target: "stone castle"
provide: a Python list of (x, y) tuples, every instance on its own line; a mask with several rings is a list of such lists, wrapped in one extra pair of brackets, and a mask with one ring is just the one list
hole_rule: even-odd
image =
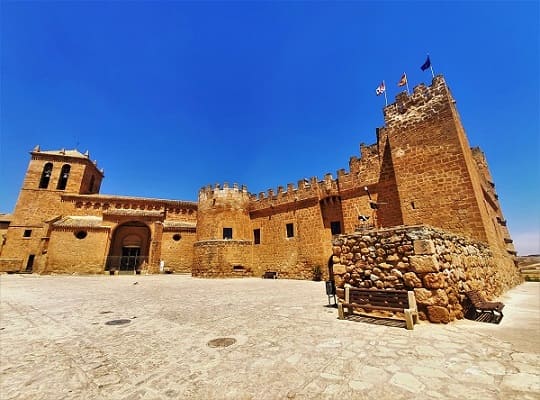
[[(488, 294), (497, 293), (517, 283), (514, 264), (515, 252), (484, 155), (480, 149), (470, 147), (451, 93), (443, 77), (435, 76), (430, 86), (419, 84), (410, 95), (404, 92), (397, 95), (394, 103), (384, 107), (384, 127), (376, 129), (376, 143), (368, 146), (360, 144), (360, 156), (351, 157), (348, 170), (337, 170), (336, 178), (327, 173), (323, 179), (312, 178), (257, 194), (251, 194), (245, 186), (223, 184), (204, 187), (200, 190), (197, 202), (99, 194), (104, 173), (90, 157), (75, 150), (44, 151), (37, 147), (31, 153), (31, 158), (13, 214), (5, 219), (0, 254), (0, 271), (95, 274), (104, 273), (154, 273), (165, 272), (188, 273), (198, 277), (261, 276), (271, 270), (286, 278), (311, 279), (316, 275), (337, 280), (338, 288), (346, 283), (371, 286), (349, 267), (359, 259), (363, 275), (369, 263), (384, 263), (395, 268), (399, 261), (406, 270), (413, 246), (412, 242), (395, 254), (398, 258), (381, 257), (380, 246), (363, 252), (360, 245), (346, 257), (348, 237), (362, 235), (383, 241), (389, 238), (379, 233), (422, 226), (449, 234), (455, 243), (478, 243), (494, 265), (503, 265), (507, 272)], [(378, 287), (420, 287), (401, 277), (407, 270), (374, 284)], [(415, 277), (425, 286), (422, 274)]]

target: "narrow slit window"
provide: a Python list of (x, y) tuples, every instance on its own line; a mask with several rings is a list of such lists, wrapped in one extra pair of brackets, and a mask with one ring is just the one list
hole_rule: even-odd
[(293, 223), (290, 223), (286, 224), (286, 232), (287, 238), (291, 238), (294, 237), (294, 227)]
[(94, 189), (95, 179), (94, 175), (92, 175), (90, 180), (89, 187), (89, 193), (94, 193)]
[(253, 233), (254, 235), (254, 244), (260, 244), (261, 242), (261, 240), (260, 229), (254, 229)]

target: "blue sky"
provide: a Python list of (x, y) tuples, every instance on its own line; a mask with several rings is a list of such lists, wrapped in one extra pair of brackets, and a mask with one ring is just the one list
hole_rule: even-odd
[(302, 179), (348, 168), (349, 157), (359, 154), (359, 143), (375, 144), (375, 128), (383, 125), (384, 98), (375, 96), (375, 89), (384, 78), (390, 102), (399, 91), (396, 84), (404, 71), (408, 74), (410, 87), (431, 81), (431, 73), (419, 70), (429, 52), (435, 72), (443, 74), (455, 97), (471, 146), (480, 146), (486, 154), (510, 231), (520, 254), (540, 253), (540, 123), (539, 2), (121, 2), (17, 2), (1, 1), (0, 6), (1, 47), (0, 128), (0, 212), (12, 212), (33, 147), (39, 144), (43, 150), (72, 149), (87, 151), (106, 171), (101, 193), (187, 200), (196, 200), (199, 188), (208, 184), (234, 182), (246, 185), (253, 194)]

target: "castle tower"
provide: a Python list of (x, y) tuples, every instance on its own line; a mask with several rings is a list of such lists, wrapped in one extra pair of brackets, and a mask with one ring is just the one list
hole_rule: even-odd
[(202, 188), (199, 193), (197, 220), (197, 240), (194, 246), (194, 265), (192, 271), (193, 276), (203, 276), (222, 277), (251, 275), (252, 262), (251, 235), (251, 227), (248, 207), (249, 207), (250, 196), (245, 186), (240, 187), (235, 183), (232, 188), (225, 183), (222, 188), (218, 185)]
[(510, 252), (514, 249), (507, 246), (511, 241), (506, 230), (501, 228), (499, 220), (503, 220), (497, 197), (489, 183), (487, 175), (480, 169), (470, 147), (453, 98), (442, 76), (436, 76), (429, 87), (422, 84), (416, 87), (411, 95), (402, 92), (396, 96), (396, 102), (384, 108), (385, 127), (382, 131), (387, 145), (391, 152), (391, 161), (396, 180), (398, 199), (401, 208), (402, 224), (407, 225), (424, 224), (442, 228), (452, 232), (458, 232), (489, 244), (492, 248)]
[(96, 163), (90, 160), (88, 152), (82, 154), (76, 150), (43, 151), (37, 146), (30, 152), (31, 158), (13, 215), (12, 220), (7, 232), (5, 245), (2, 250), (2, 258), (12, 259), (16, 269), (30, 271), (39, 270), (47, 238), (46, 222), (61, 215), (64, 208), (62, 204), (62, 194), (89, 194), (98, 193), (104, 175), (103, 171), (98, 169)]

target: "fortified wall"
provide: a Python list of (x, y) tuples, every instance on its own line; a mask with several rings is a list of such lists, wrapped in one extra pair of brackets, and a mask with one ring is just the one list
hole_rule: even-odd
[(375, 230), (337, 236), (333, 240), (333, 274), (339, 297), (343, 298), (344, 286), (367, 288), (413, 290), (416, 297), (420, 318), (439, 323), (444, 323), (464, 317), (465, 291), (478, 290), (487, 298), (493, 298), (521, 282), (521, 277), (512, 260), (497, 257), (486, 244), (462, 236), (425, 226), (415, 226)]
[[(313, 277), (313, 268), (320, 268), (327, 278), (332, 252), (330, 243), (333, 235), (351, 233), (366, 227), (380, 229), (401, 226), (429, 225), (486, 244), (501, 263), (510, 265), (515, 254), (485, 157), (478, 148), (470, 149), (452, 94), (442, 76), (436, 76), (430, 86), (418, 85), (410, 95), (404, 92), (397, 95), (394, 103), (384, 107), (385, 126), (376, 129), (376, 143), (371, 145), (360, 144), (360, 156), (350, 157), (348, 171), (341, 169), (333, 176), (329, 172), (321, 179), (314, 177), (251, 195), (245, 186), (204, 187), (199, 193), (198, 226), (194, 274), (201, 276), (237, 276), (243, 274), (259, 276), (266, 271), (275, 271), (284, 277), (306, 279)], [(235, 233), (227, 240), (221, 237), (221, 229), (227, 225)]]
[[(33, 150), (21, 192), (0, 249), (0, 271), (21, 271), (45, 273), (130, 273), (189, 272), (198, 277), (228, 277), (261, 276), (270, 270), (282, 278), (307, 279), (335, 277), (339, 287), (346, 283), (382, 287), (392, 284), (413, 287), (419, 290), (418, 298), (425, 302), (424, 314), (429, 317), (435, 305), (447, 308), (449, 318), (459, 318), (459, 302), (451, 297), (462, 290), (461, 283), (472, 285), (484, 283), (486, 294), (493, 295), (515, 283), (513, 265), (514, 249), (484, 154), (477, 148), (470, 147), (451, 93), (442, 76), (435, 76), (430, 86), (418, 85), (411, 94), (401, 93), (384, 110), (384, 126), (375, 129), (376, 142), (370, 145), (360, 144), (359, 154), (350, 158), (348, 168), (288, 184), (256, 194), (249, 193), (247, 186), (226, 184), (202, 187), (195, 202), (99, 194), (104, 173), (90, 157), (75, 150), (41, 151), (38, 147)], [(414, 241), (395, 243), (395, 251), (385, 247), (389, 238), (377, 235), (390, 229), (406, 229), (420, 225), (434, 227), (457, 239), (444, 239), (444, 244), (467, 241), (464, 251), (455, 243), (448, 254), (454, 264), (443, 268), (440, 259), (425, 272), (407, 257), (438, 257), (438, 243), (434, 231), (422, 239), (435, 242), (434, 254), (416, 253)], [(453, 280), (446, 277), (444, 270), (472, 272), (472, 263), (454, 262), (473, 248), (477, 248), (478, 264), (492, 266), (490, 273), (478, 272), (482, 278)], [(349, 234), (354, 241), (359, 230), (372, 232), (371, 244), (357, 242), (360, 253), (344, 248), (337, 255), (331, 239)], [(429, 295), (419, 289), (432, 290), (451, 289), (448, 304), (439, 292)], [(368, 258), (354, 259), (354, 268), (340, 258), (344, 256)], [(375, 259), (370, 248), (375, 247)]]

